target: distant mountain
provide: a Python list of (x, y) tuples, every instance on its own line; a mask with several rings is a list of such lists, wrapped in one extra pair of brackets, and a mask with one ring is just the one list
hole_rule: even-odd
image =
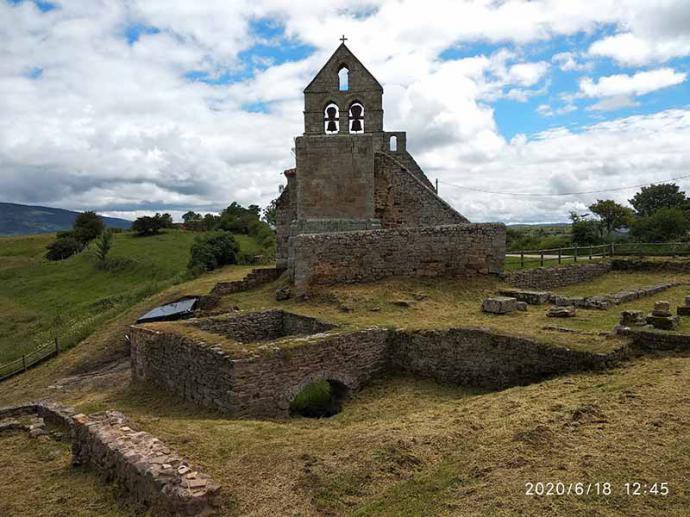
[[(32, 206), (0, 202), (0, 236), (16, 235), (62, 231), (70, 229), (78, 212), (55, 208)], [(132, 221), (116, 218), (102, 217), (107, 227), (129, 229)]]

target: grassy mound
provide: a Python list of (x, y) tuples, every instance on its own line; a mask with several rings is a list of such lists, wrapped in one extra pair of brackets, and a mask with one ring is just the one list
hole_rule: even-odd
[[(91, 249), (61, 262), (51, 262), (44, 259), (45, 248), (54, 238), (53, 234), (0, 238), (0, 363), (13, 360), (58, 336), (63, 349), (71, 347), (89, 335), (101, 324), (141, 300), (185, 279), (190, 247), (196, 233), (181, 231), (169, 231), (150, 237), (138, 237), (131, 233), (115, 234), (108, 267), (100, 268)], [(239, 236), (238, 243), (243, 251), (251, 255), (259, 246), (248, 236)]]

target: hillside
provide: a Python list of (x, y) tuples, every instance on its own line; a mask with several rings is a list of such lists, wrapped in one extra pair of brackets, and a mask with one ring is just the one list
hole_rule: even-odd
[[(540, 382), (494, 392), (449, 385), (404, 376), (380, 380), (352, 395), (341, 413), (327, 419), (256, 420), (227, 418), (183, 401), (152, 385), (130, 382), (128, 361), (105, 367), (101, 360), (115, 349), (125, 349), (122, 336), (127, 326), (148, 307), (181, 294), (208, 292), (216, 282), (239, 279), (246, 269), (229, 267), (157, 293), (112, 319), (75, 349), (1, 385), (0, 405), (50, 396), (86, 412), (117, 409), (199, 465), (223, 486), (222, 515), (677, 515), (686, 515), (689, 502), (685, 479), (690, 462), (687, 428), (690, 418), (687, 390), (690, 368), (687, 354), (665, 353), (640, 356), (613, 369), (560, 376)], [(237, 305), (244, 310), (279, 307), (341, 323), (439, 326), (440, 321), (462, 321), (464, 325), (485, 324), (487, 317), (479, 315), (478, 300), (496, 286), (489, 282), (438, 283), (431, 280), (393, 280), (371, 284), (339, 287), (310, 300), (276, 303), (272, 295), (279, 282), (253, 291), (226, 296), (222, 305)], [(22, 492), (9, 483), (0, 488), (0, 513), (19, 514), (28, 495), (35, 500), (37, 514), (130, 515), (136, 512), (91, 470), (70, 469), (67, 445), (32, 441), (18, 435), (4, 440), (0, 460), (21, 477)], [(572, 483), (612, 483), (611, 495), (525, 496), (526, 482), (555, 482)], [(623, 285), (641, 285), (659, 280), (658, 276), (619, 274), (569, 290), (612, 291)], [(631, 482), (668, 483), (671, 495), (626, 496), (624, 485)], [(578, 321), (584, 328), (610, 328), (618, 311), (584, 311)], [(536, 327), (544, 313), (532, 307), (527, 314), (495, 318), (495, 324), (514, 328), (524, 315)], [(389, 302), (401, 298), (412, 298), (423, 294), (407, 309)], [(567, 343), (571, 334), (553, 333)]]
[[(46, 245), (55, 237), (51, 234), (16, 237), (0, 237), (0, 363), (8, 362), (51, 340), (56, 331), (64, 348), (72, 346), (90, 334), (103, 323), (139, 301), (184, 279), (192, 241), (198, 233), (179, 231), (168, 231), (152, 237), (138, 237), (130, 233), (115, 234), (113, 248), (110, 255), (115, 265), (108, 270), (96, 268), (96, 260), (91, 249), (64, 261), (51, 263), (44, 258)], [(251, 254), (256, 252), (256, 243), (248, 236), (236, 236), (241, 249)]]
[[(6, 236), (56, 232), (70, 229), (78, 212), (56, 208), (37, 206), (32, 206), (10, 203), (0, 203), (0, 236)], [(118, 218), (102, 217), (107, 227), (128, 229), (132, 222)]]

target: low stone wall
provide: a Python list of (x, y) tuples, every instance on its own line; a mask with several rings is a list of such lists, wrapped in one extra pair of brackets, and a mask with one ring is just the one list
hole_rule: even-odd
[(226, 282), (220, 282), (211, 290), (211, 295), (218, 296), (246, 291), (254, 288), (277, 280), (282, 271), (276, 268), (258, 268), (253, 270), (243, 279), (238, 281)]
[(289, 349), (258, 350), (249, 357), (234, 359), (219, 347), (215, 347), (172, 333), (164, 333), (141, 327), (131, 327), (130, 332), (132, 367), (135, 378), (153, 383), (189, 401), (236, 416), (259, 417), (287, 416), (290, 401), (308, 384), (316, 380), (325, 379), (339, 381), (350, 389), (356, 389), (385, 370), (388, 330), (375, 329), (339, 335), (295, 338), (300, 343)]
[(621, 291), (612, 294), (583, 297), (562, 296), (551, 293), (550, 298), (550, 302), (556, 305), (567, 306), (572, 306), (591, 309), (607, 309), (613, 306), (643, 298), (653, 296), (663, 291), (682, 284), (678, 282), (673, 282), (644, 286), (636, 289)]
[(77, 414), (72, 409), (51, 402), (39, 402), (0, 409), (0, 419), (15, 418), (28, 415), (36, 415), (48, 423), (68, 430), (72, 444), (72, 465), (89, 465), (102, 474), (106, 481), (112, 481), (132, 496), (136, 503), (147, 507), (154, 516), (197, 516), (214, 514), (220, 489), (209, 477), (193, 468), (182, 458), (149, 433), (139, 431), (119, 412), (108, 412), (91, 415)]
[(231, 316), (223, 316), (207, 318), (192, 321), (190, 324), (207, 331), (222, 335), (243, 343), (270, 340), (293, 335), (308, 335), (333, 329), (334, 325), (324, 323), (314, 318), (299, 315), (279, 310), (263, 311)]
[(317, 335), (298, 338), (287, 347), (269, 343), (253, 345), (255, 353), (233, 358), (220, 348), (171, 333), (157, 331), (143, 327), (133, 327), (130, 332), (133, 370), (136, 378), (148, 381), (200, 405), (216, 409), (234, 416), (251, 417), (287, 417), (290, 403), (299, 392), (310, 383), (322, 379), (337, 381), (350, 389), (355, 389), (386, 372), (400, 372), (468, 386), (495, 389), (538, 381), (546, 377), (570, 372), (603, 368), (623, 357), (622, 353), (596, 354), (576, 351), (480, 329), (452, 329), (440, 331), (406, 331), (375, 328), (348, 333)]
[(611, 261), (605, 260), (581, 264), (575, 264), (564, 266), (528, 269), (516, 271), (504, 275), (506, 282), (512, 286), (535, 289), (551, 289), (591, 280), (612, 271)]
[(663, 271), (681, 273), (686, 273), (690, 272), (690, 260), (650, 260), (635, 258), (628, 258), (626, 259), (616, 258), (612, 260), (612, 266), (613, 270), (622, 271)]
[(489, 389), (499, 389), (535, 382), (554, 375), (572, 372), (604, 368), (614, 360), (612, 356), (570, 350), (508, 335), (503, 335), (481, 329), (451, 329), (447, 330), (398, 331), (393, 333), (391, 339), (390, 361), (392, 370), (429, 378), (442, 382)]
[(628, 336), (632, 339), (632, 343), (635, 348), (643, 350), (677, 350), (686, 351), (690, 350), (690, 335), (673, 332), (653, 330), (628, 328), (622, 327), (617, 332), (622, 335)]
[(298, 293), (303, 292), (316, 285), (365, 282), (391, 277), (429, 277), (500, 273), (505, 255), (505, 226), (501, 224), (457, 224), (453, 225), (413, 228), (344, 232), (332, 234), (297, 235), (291, 239), (294, 260), (291, 264), (290, 274)]

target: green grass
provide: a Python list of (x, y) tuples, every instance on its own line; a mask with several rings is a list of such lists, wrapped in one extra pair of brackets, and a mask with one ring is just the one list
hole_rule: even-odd
[[(181, 231), (169, 231), (148, 237), (138, 237), (131, 233), (115, 234), (110, 259), (112, 266), (107, 270), (99, 268), (92, 249), (64, 261), (51, 262), (44, 259), (45, 248), (54, 238), (53, 234), (0, 238), (0, 363), (11, 361), (51, 340), (56, 331), (64, 348), (69, 348), (88, 336), (101, 324), (139, 301), (184, 279), (191, 245), (196, 233)], [(251, 238), (241, 235), (238, 240), (242, 251), (252, 252), (257, 246)]]

